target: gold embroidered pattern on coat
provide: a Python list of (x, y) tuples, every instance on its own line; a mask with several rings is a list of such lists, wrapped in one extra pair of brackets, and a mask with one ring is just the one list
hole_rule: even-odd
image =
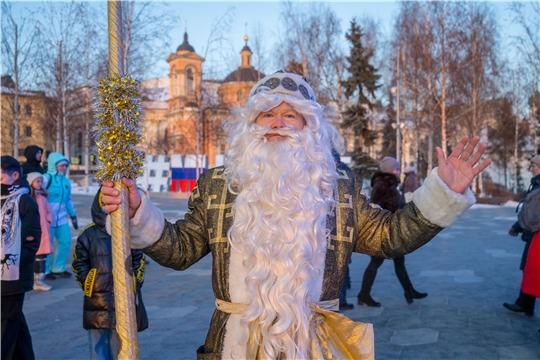
[(195, 186), (190, 196), (190, 201), (193, 201), (199, 197), (200, 197), (200, 192), (198, 188), (198, 186)]
[[(224, 218), (232, 217), (234, 213), (234, 202), (226, 203), (228, 189), (225, 181), (221, 191), (219, 202), (215, 203), (214, 202), (218, 197), (218, 195), (209, 195), (208, 199), (207, 210), (218, 210), (217, 223), (217, 228), (208, 228), (209, 240), (209, 244), (225, 242), (227, 245), (224, 250), (224, 252), (228, 252), (228, 237), (223, 237), (223, 224)], [(224, 168), (215, 168), (211, 179), (223, 179), (222, 175)], [(214, 237), (213, 235), (214, 229), (216, 232)], [(227, 208), (231, 211), (226, 212)]]
[[(338, 241), (342, 241), (352, 243), (354, 228), (349, 226), (345, 227), (348, 234), (343, 234), (342, 223), (341, 221), (342, 217), (341, 209), (349, 209), (353, 210), (353, 204), (352, 195), (346, 194), (344, 196), (347, 201), (348, 202), (344, 203), (339, 202), (340, 199), (339, 194), (339, 186), (336, 186), (334, 190), (334, 197), (336, 201), (335, 207), (336, 229), (336, 235), (330, 235), (330, 238), (328, 242), (328, 249), (334, 250), (334, 244), (332, 244), (332, 240)], [(346, 172), (344, 177), (348, 179)], [(345, 178), (340, 176), (339, 178)]]

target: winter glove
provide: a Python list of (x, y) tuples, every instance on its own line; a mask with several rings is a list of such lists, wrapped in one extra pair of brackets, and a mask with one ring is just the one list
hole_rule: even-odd
[(74, 229), (77, 230), (78, 230), (78, 225), (77, 218), (78, 217), (74, 216), (72, 217), (71, 218), (72, 224)]

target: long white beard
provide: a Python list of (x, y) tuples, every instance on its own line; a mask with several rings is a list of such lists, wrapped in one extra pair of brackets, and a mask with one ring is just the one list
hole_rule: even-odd
[[(235, 338), (240, 347), (246, 343), (249, 335), (249, 326), (252, 321), (258, 321), (262, 337), (261, 346), (264, 358), (275, 359), (283, 352), (288, 359), (309, 359), (309, 324), (311, 312), (310, 305), (320, 300), (327, 242), (326, 217), (334, 203), (333, 191), (337, 177), (335, 163), (329, 145), (307, 127), (300, 132), (289, 128), (276, 131), (286, 137), (283, 141), (267, 142), (263, 135), (269, 130), (254, 124), (239, 130), (227, 152), (227, 163), (224, 175), (228, 180), (231, 190), (238, 192), (235, 204), (234, 222), (228, 234), (233, 253), (243, 255), (243, 269), (237, 269), (236, 273), (230, 273), (231, 277), (245, 276), (245, 292), (230, 288), (232, 302), (244, 302), (249, 308), (240, 318), (240, 334), (226, 334)], [(244, 354), (234, 352), (240, 357)]]

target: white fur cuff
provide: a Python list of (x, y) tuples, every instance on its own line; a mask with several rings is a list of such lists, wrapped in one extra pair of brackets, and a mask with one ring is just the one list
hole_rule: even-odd
[(430, 173), (421, 187), (414, 192), (413, 197), (413, 201), (424, 217), (432, 223), (441, 227), (450, 227), (456, 221), (459, 216), (473, 205), (476, 201), (475, 196), (469, 188), (462, 194), (457, 193), (451, 190), (440, 178), (437, 171), (438, 169), (436, 166)]
[[(151, 202), (143, 192), (139, 190), (139, 194), (141, 198), (141, 204), (134, 216), (130, 221), (130, 228), (131, 248), (136, 249), (142, 249), (155, 243), (161, 236), (163, 232), (165, 219), (162, 212)], [(111, 223), (110, 216), (107, 216), (106, 221), (106, 229), (109, 234), (111, 234)]]

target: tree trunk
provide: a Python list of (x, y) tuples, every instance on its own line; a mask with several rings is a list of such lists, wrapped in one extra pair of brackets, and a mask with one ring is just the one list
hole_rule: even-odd
[(482, 197), (484, 196), (483, 179), (483, 172), (480, 172), (478, 175), (478, 193), (480, 197)]
[[(59, 153), (63, 152), (62, 151), (61, 142), (61, 136), (61, 110), (62, 104), (58, 104), (57, 116), (56, 121), (56, 146), (55, 151)], [(58, 85), (57, 94), (61, 96), (62, 92), (62, 70), (63, 66), (62, 61), (62, 41), (59, 42), (58, 63), (58, 74), (59, 78)]]
[(420, 137), (420, 127), (418, 119), (418, 112), (415, 112), (415, 126), (414, 147), (414, 164), (417, 168), (416, 174), (420, 173), (419, 172), (419, 163), (420, 155), (419, 157)]
[(127, 10), (126, 12), (128, 17), (125, 22), (125, 29), (123, 29), (123, 42), (124, 52), (123, 61), (125, 75), (129, 73), (128, 68), (128, 54), (130, 49), (132, 25), (133, 23), (133, 15), (135, 4), (134, 0), (127, 2), (124, 6), (128, 8), (122, 10)]
[[(483, 172), (478, 173), (478, 191), (480, 196), (484, 196), (485, 195), (483, 185)], [(482, 129), (481, 134), (481, 142), (487, 144), (489, 140), (488, 135), (488, 130), (487, 126)]]
[(85, 170), (85, 190), (88, 194), (89, 190), (89, 174), (90, 160), (89, 155), (90, 139), (89, 135), (90, 131), (90, 123), (89, 116), (88, 112), (85, 112), (85, 148), (84, 152)]
[(428, 142), (428, 169), (427, 174), (429, 174), (433, 167), (433, 128), (429, 129)]
[(397, 81), (396, 112), (396, 159), (401, 162), (401, 131), (400, 110), (400, 89), (401, 85), (400, 62), (400, 52), (398, 52), (397, 57)]
[(13, 155), (15, 159), (18, 159), (19, 153), (19, 133), (20, 129), (19, 114), (19, 102), (18, 98), (19, 92), (19, 85), (18, 62), (18, 27), (15, 23), (14, 46), (14, 76), (15, 80), (13, 112), (14, 121), (13, 140)]
[(447, 147), (446, 126), (447, 126), (446, 121), (447, 121), (446, 116), (446, 78), (445, 67), (443, 63), (442, 73), (441, 88), (441, 147), (445, 154), (447, 153)]
[(508, 166), (507, 162), (504, 162), (504, 179), (505, 189), (508, 189)]
[[(476, 115), (476, 91), (475, 93), (476, 85), (476, 76), (473, 76), (473, 89), (472, 100), (473, 104), (472, 119), (472, 130), (470, 136), (474, 136), (477, 132)], [(472, 183), (472, 190), (474, 194), (477, 194), (477, 190), (478, 190), (477, 186), (480, 182), (480, 177), (477, 177), (477, 179), (474, 179)]]
[[(62, 45), (62, 41), (60, 41), (59, 52), (60, 50), (60, 73), (61, 105), (61, 112), (63, 132), (63, 155), (68, 159), (69, 163), (71, 163), (69, 151), (69, 142), (67, 125), (66, 106), (66, 88), (64, 75), (63, 50)], [(69, 176), (69, 165), (65, 176)]]
[(518, 185), (518, 162), (519, 164), (518, 155), (518, 151), (519, 119), (519, 115), (520, 93), (520, 68), (518, 68), (518, 95), (517, 104), (518, 104), (515, 118), (514, 139), (514, 162), (513, 166), (514, 172), (514, 177), (513, 192), (517, 194), (518, 190), (517, 191)]
[[(67, 99), (66, 98), (66, 92), (63, 75), (62, 76), (62, 95), (61, 99), (62, 109), (62, 114), (63, 136), (63, 141), (64, 155), (70, 162), (69, 145), (68, 128), (67, 124), (66, 103)], [(68, 169), (69, 171), (69, 166)]]

